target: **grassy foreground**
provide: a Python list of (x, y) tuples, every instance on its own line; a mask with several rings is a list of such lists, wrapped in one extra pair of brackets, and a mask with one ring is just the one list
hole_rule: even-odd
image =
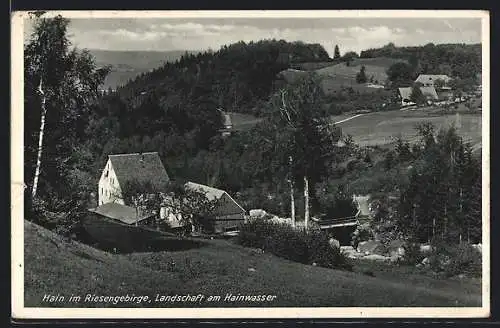
[[(390, 306), (481, 306), (481, 282), (477, 280), (441, 280), (413, 273), (409, 268), (380, 265), (369, 265), (374, 277), (363, 274), (366, 265), (355, 266), (357, 272), (346, 272), (299, 264), (237, 245), (229, 241), (217, 240), (207, 240), (204, 246), (188, 250), (150, 253), (112, 254), (72, 241), (66, 241), (56, 234), (25, 220), (25, 306), (30, 307), (236, 307), (240, 306), (271, 307), (291, 306), (295, 307)], [(148, 295), (150, 300), (138, 302), (83, 302), (87, 293), (99, 296), (141, 296)], [(204, 300), (178, 302), (156, 301), (156, 295), (204, 295)], [(224, 300), (227, 294), (240, 295), (271, 295), (271, 301), (239, 301)], [(64, 299), (57, 302), (43, 301), (44, 295), (62, 295)], [(81, 296), (80, 302), (68, 302), (71, 294)], [(221, 296), (220, 301), (208, 302), (209, 296)]]

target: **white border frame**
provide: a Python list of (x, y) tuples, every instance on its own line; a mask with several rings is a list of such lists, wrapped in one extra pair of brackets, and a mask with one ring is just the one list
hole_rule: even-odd
[(304, 17), (327, 18), (344, 17), (371, 18), (482, 18), (482, 85), (483, 89), (482, 110), (482, 251), (483, 266), (482, 275), (482, 307), (366, 307), (326, 308), (195, 308), (159, 308), (36, 308), (24, 308), (24, 220), (22, 220), (24, 211), (24, 180), (23, 176), (24, 158), (23, 121), (24, 114), (23, 73), (23, 19), (27, 16), (27, 12), (14, 12), (11, 16), (11, 186), (11, 233), (12, 317), (18, 319), (85, 319), (96, 318), (100, 319), (133, 318), (169, 319), (262, 318), (392, 318), (482, 318), (490, 316), (490, 142), (489, 138), (490, 124), (489, 116), (490, 100), (489, 78), (490, 66), (490, 40), (489, 11), (469, 10), (397, 10), (275, 11), (258, 10), (260, 11), (50, 11), (45, 15), (52, 16), (60, 14), (68, 18), (252, 18), (299, 18)]

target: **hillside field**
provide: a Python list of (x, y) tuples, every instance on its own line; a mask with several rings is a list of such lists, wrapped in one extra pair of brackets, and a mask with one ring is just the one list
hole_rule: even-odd
[[(143, 252), (127, 254), (111, 254), (74, 241), (69, 241), (35, 224), (25, 221), (24, 226), (25, 253), (24, 276), (25, 306), (30, 307), (215, 307), (261, 306), (270, 307), (296, 306), (301, 307), (390, 306), (481, 306), (481, 280), (476, 278), (452, 279), (440, 279), (416, 272), (415, 268), (387, 264), (369, 265), (375, 277), (362, 274), (367, 265), (355, 265), (354, 272), (340, 271), (300, 264), (237, 245), (228, 240), (206, 240), (202, 247), (179, 251), (166, 250), (155, 252)], [(189, 303), (155, 302), (156, 294), (167, 295), (184, 295), (188, 294), (219, 295), (224, 297), (226, 293), (276, 296), (272, 302), (215, 302)], [(99, 295), (148, 295), (152, 302), (118, 304), (82, 302), (87, 293)], [(83, 300), (78, 303), (68, 301), (51, 303), (42, 301), (44, 294), (58, 294), (68, 297), (72, 294), (81, 296)]]
[[(423, 122), (430, 122), (434, 124), (437, 129), (448, 127), (454, 124), (457, 129), (459, 134), (463, 136), (465, 141), (470, 142), (475, 150), (481, 149), (482, 123), (481, 114), (460, 114), (457, 120), (457, 114), (439, 115), (425, 110), (415, 111), (399, 111), (375, 112), (364, 114), (338, 124), (344, 134), (348, 134), (352, 136), (355, 142), (361, 146), (387, 145), (393, 142), (394, 138), (401, 137), (405, 140), (412, 142), (416, 137), (415, 124)], [(329, 117), (333, 123), (346, 119), (346, 115)]]
[(358, 58), (353, 60), (348, 66), (343, 62), (303, 63), (292, 66), (301, 70), (297, 71), (290, 70), (285, 73), (289, 75), (287, 79), (291, 81), (295, 80), (295, 77), (290, 75), (295, 75), (299, 77), (303, 75), (307, 72), (314, 72), (322, 78), (322, 85), (324, 92), (328, 95), (340, 90), (343, 87), (352, 87), (356, 92), (365, 93), (371, 93), (381, 89), (366, 86), (366, 84), (358, 84), (356, 81), (356, 75), (360, 70), (363, 65), (369, 82), (373, 76), (373, 84), (383, 85), (387, 78), (386, 71), (391, 65), (402, 60), (390, 58), (380, 57), (378, 58)]
[[(399, 110), (391, 111), (375, 112), (364, 114), (357, 114), (347, 113), (330, 117), (330, 122), (341, 122), (336, 125), (341, 128), (344, 135), (348, 134), (352, 136), (355, 142), (361, 146), (372, 146), (376, 145), (381, 146), (390, 144), (399, 136), (406, 140), (411, 142), (416, 139), (416, 135), (415, 124), (423, 122), (430, 122), (434, 124), (437, 129), (447, 127), (454, 123), (458, 130), (459, 134), (463, 136), (466, 141), (470, 142), (475, 150), (481, 149), (482, 129), (482, 118), (480, 113), (461, 114), (457, 122), (457, 114), (438, 114), (430, 110), (407, 110), (403, 111)], [(233, 121), (233, 126), (236, 131), (249, 129), (263, 120), (247, 114), (234, 113), (230, 113)]]
[(373, 76), (374, 83), (383, 85), (387, 78), (386, 72), (389, 67), (400, 60), (389, 58), (379, 57), (381, 58), (359, 58), (352, 61), (348, 67), (344, 62), (318, 69), (315, 72), (325, 79), (323, 81), (323, 86), (325, 93), (329, 94), (340, 89), (342, 86), (351, 87), (356, 91), (363, 92), (373, 92), (379, 89), (356, 83), (356, 75), (360, 70), (362, 66), (365, 66), (368, 81)]
[(232, 122), (234, 131), (242, 131), (251, 129), (251, 128), (263, 120), (262, 119), (249, 114), (246, 114), (234, 112), (229, 112), (228, 114), (230, 115)]

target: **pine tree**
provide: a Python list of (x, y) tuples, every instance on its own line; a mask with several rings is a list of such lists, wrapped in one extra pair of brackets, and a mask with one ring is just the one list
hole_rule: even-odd
[(356, 82), (361, 84), (362, 83), (366, 83), (367, 81), (366, 70), (365, 66), (361, 66), (360, 72), (356, 74)]
[(411, 90), (410, 99), (413, 102), (419, 105), (424, 104), (426, 100), (426, 99), (421, 90), (420, 85), (414, 85)]
[(340, 59), (341, 55), (340, 54), (339, 46), (337, 45), (335, 45), (334, 54), (334, 59)]

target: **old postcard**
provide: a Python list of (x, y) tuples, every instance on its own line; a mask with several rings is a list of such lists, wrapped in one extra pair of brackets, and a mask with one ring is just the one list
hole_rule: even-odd
[(12, 14), (11, 176), (12, 222), (12, 312), (14, 318), (202, 318), (475, 318), (490, 316), (489, 191), (489, 13), (480, 11), (365, 11), (80, 11), (16, 12)]

